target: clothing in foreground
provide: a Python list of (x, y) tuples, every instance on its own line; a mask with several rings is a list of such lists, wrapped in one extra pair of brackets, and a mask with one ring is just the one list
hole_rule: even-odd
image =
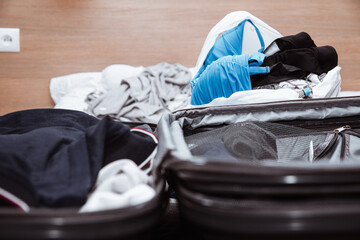
[(96, 183), (94, 191), (90, 195), (85, 205), (81, 207), (80, 212), (91, 212), (103, 210), (123, 208), (129, 206), (139, 205), (152, 199), (155, 195), (155, 190), (149, 186), (151, 182), (150, 176), (149, 176), (136, 165), (133, 161), (125, 159), (112, 162), (100, 170)]
[(90, 93), (88, 97), (89, 113), (95, 116), (100, 117), (108, 115), (114, 118), (122, 121), (143, 122), (156, 124), (165, 110), (173, 111), (186, 106), (189, 104), (191, 74), (184, 65), (176, 64), (161, 63), (154, 66), (148, 67), (139, 75), (121, 80), (118, 86), (106, 92), (96, 92)]
[(82, 112), (56, 109), (38, 109), (15, 112), (0, 117), (0, 192), (2, 198), (24, 210), (17, 202), (33, 207), (79, 207), (85, 203), (87, 195), (93, 186), (101, 168), (118, 159), (130, 159), (138, 165), (142, 165), (145, 160), (151, 155), (156, 147), (156, 143), (151, 138), (142, 136), (137, 132), (132, 131), (128, 126), (107, 117), (100, 120)]

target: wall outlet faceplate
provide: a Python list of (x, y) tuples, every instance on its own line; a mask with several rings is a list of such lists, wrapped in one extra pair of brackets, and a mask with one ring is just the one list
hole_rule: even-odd
[(20, 32), (19, 28), (0, 28), (0, 52), (20, 52)]

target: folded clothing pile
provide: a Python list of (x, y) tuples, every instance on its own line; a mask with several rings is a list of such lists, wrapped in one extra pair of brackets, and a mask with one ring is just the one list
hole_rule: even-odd
[(304, 79), (311, 73), (319, 75), (326, 73), (338, 65), (338, 56), (336, 50), (330, 46), (317, 47), (314, 42), (308, 34), (304, 32), (302, 32), (295, 35), (288, 36), (277, 39), (263, 52), (267, 55), (263, 62), (262, 66), (270, 66), (270, 72), (263, 75), (256, 75), (252, 76), (252, 87), (257, 87), (280, 82), (292, 79)]
[(119, 159), (130, 159), (139, 167), (147, 165), (156, 152), (157, 141), (154, 136), (145, 129), (138, 128), (133, 130), (129, 127), (108, 117), (101, 120), (84, 113), (77, 111), (54, 109), (37, 109), (11, 113), (0, 117), (0, 171), (0, 205), (14, 205), (27, 212), (30, 207), (80, 207), (85, 203), (88, 195), (95, 184), (99, 172), (102, 168)]
[[(201, 69), (200, 69), (195, 78), (191, 80), (192, 92), (192, 97), (191, 104), (196, 105), (207, 104), (217, 98), (223, 97), (228, 98), (234, 93), (253, 89), (271, 84), (277, 84), (284, 81), (295, 79), (295, 80), (306, 79), (309, 74), (325, 74), (336, 67), (338, 63), (338, 57), (335, 49), (330, 46), (317, 47), (311, 38), (307, 33), (302, 32), (296, 35), (288, 36), (279, 38), (273, 41), (263, 53), (261, 48), (257, 53), (250, 54), (229, 55), (229, 51), (221, 51), (216, 48), (233, 49), (242, 48), (236, 45), (239, 41), (239, 33), (234, 29), (224, 32), (217, 41), (223, 40), (228, 44), (217, 46), (215, 42), (213, 49), (208, 54)], [(311, 92), (310, 88), (304, 93), (307, 97)]]

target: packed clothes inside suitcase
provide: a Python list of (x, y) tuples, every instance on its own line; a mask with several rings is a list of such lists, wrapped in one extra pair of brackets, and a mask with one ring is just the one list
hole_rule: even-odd
[[(15, 112), (0, 117), (0, 237), (8, 238), (18, 230), (17, 238), (58, 239), (154, 238), (235, 239), (242, 237), (291, 237), (359, 235), (360, 226), (359, 189), (359, 177), (360, 166), (358, 162), (360, 97), (340, 97), (341, 79), (337, 53), (333, 46), (318, 46), (309, 34), (299, 29), (293, 35), (283, 36), (276, 30), (249, 13), (238, 11), (229, 14), (211, 29), (194, 68), (164, 62), (148, 67), (116, 64), (107, 67), (101, 72), (80, 73), (51, 78), (50, 93), (56, 105), (54, 109), (35, 109)], [(165, 229), (170, 217), (165, 212), (167, 207), (181, 215), (175, 233)]]

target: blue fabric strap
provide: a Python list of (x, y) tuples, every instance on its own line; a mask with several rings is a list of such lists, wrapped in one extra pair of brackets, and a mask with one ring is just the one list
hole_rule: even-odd
[(253, 23), (250, 19), (246, 19), (241, 22), (235, 27), (223, 33), (216, 41), (214, 45), (209, 52), (205, 60), (204, 64), (205, 68), (213, 62), (222, 57), (230, 55), (241, 55), (242, 51), (244, 35), (244, 31), (245, 23), (248, 22), (253, 25), (255, 29), (259, 39), (261, 47), (258, 52), (263, 52), (265, 46), (263, 38), (258, 28)]
[(267, 66), (263, 67), (259, 67), (263, 62), (265, 58), (265, 55), (261, 53), (255, 53), (251, 54), (248, 60), (249, 68), (249, 74), (252, 75), (269, 73), (270, 72), (270, 68)]
[(213, 46), (209, 52), (202, 66), (195, 77), (191, 82), (192, 88), (194, 84), (194, 79), (198, 78), (206, 68), (210, 64), (220, 58), (225, 56), (242, 55), (242, 49), (245, 23), (248, 22), (252, 24), (256, 30), (261, 46), (258, 52), (262, 52), (264, 50), (265, 46), (263, 38), (259, 30), (253, 22), (249, 19), (246, 19), (241, 22), (235, 27), (225, 32), (218, 38)]
[(309, 96), (312, 92), (310, 88), (305, 88), (303, 89), (305, 96), (305, 97)]

